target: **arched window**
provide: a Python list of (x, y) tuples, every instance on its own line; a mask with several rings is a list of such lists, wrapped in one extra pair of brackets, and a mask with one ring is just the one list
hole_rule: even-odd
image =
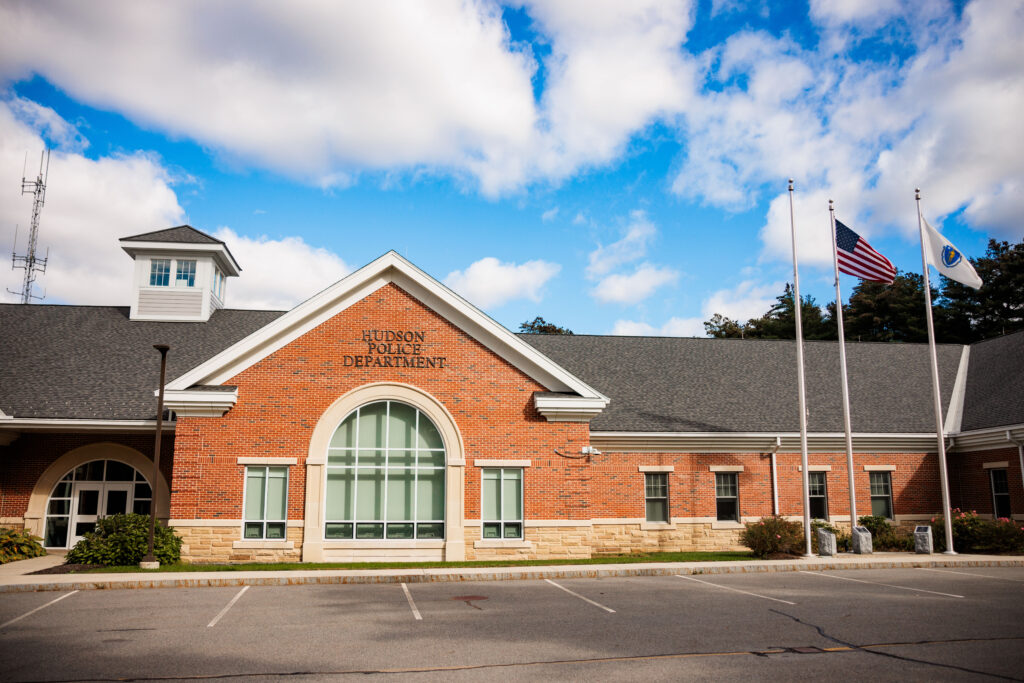
[(414, 407), (394, 401), (381, 401), (362, 406), (345, 418), (333, 434), (328, 448), (326, 474), (325, 535), (326, 540), (421, 539), (444, 539), (445, 481), (445, 448), (440, 433), (428, 417)]
[(86, 533), (94, 529), (98, 518), (108, 515), (129, 512), (149, 514), (152, 498), (151, 488), (144, 476), (131, 466), (116, 460), (95, 460), (80, 465), (69, 472), (56, 484), (50, 495), (47, 506), (44, 545), (51, 548), (71, 547)]

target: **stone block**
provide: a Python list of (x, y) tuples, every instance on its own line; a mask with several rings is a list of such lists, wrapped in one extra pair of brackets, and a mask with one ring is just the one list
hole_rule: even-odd
[(828, 530), (820, 528), (816, 530), (818, 546), (818, 555), (830, 557), (835, 555), (837, 551), (837, 547), (835, 534)]
[(866, 527), (860, 526), (854, 526), (852, 536), (852, 544), (853, 552), (857, 554), (872, 554), (872, 538), (870, 532)]

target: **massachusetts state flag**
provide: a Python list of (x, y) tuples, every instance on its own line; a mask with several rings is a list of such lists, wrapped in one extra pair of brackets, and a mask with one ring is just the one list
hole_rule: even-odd
[(839, 271), (870, 281), (893, 284), (895, 276), (895, 268), (889, 260), (872, 248), (868, 242), (838, 220), (836, 220), (836, 239)]
[(943, 275), (978, 290), (984, 283), (972, 265), (954, 245), (934, 228), (922, 217), (924, 228), (923, 237), (925, 245), (925, 253), (927, 261)]

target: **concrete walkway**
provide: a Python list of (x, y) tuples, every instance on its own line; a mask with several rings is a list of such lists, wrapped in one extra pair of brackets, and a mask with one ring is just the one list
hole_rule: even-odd
[(401, 583), (448, 582), (583, 578), (804, 571), (813, 570), (914, 568), (919, 567), (992, 567), (1001, 566), (1024, 567), (1024, 556), (945, 555), (920, 555), (908, 553), (877, 553), (869, 555), (842, 554), (838, 556), (779, 560), (719, 562), (653, 563), (529, 566), (494, 568), (439, 568), (360, 570), (234, 571), (205, 572), (30, 575), (33, 571), (62, 564), (62, 555), (53, 555), (0, 565), (0, 592), (61, 591), (69, 590), (267, 585)]

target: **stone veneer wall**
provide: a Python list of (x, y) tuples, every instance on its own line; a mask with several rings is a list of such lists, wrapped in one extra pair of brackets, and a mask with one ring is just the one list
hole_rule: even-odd
[(295, 544), (293, 549), (273, 548), (272, 542), (260, 541), (251, 543), (264, 547), (244, 548), (237, 548), (233, 545), (240, 540), (241, 524), (229, 526), (175, 526), (174, 530), (183, 541), (181, 552), (182, 561), (192, 563), (291, 562), (301, 562), (301, 549), (303, 537), (303, 529), (299, 526), (287, 526), (287, 540)]

